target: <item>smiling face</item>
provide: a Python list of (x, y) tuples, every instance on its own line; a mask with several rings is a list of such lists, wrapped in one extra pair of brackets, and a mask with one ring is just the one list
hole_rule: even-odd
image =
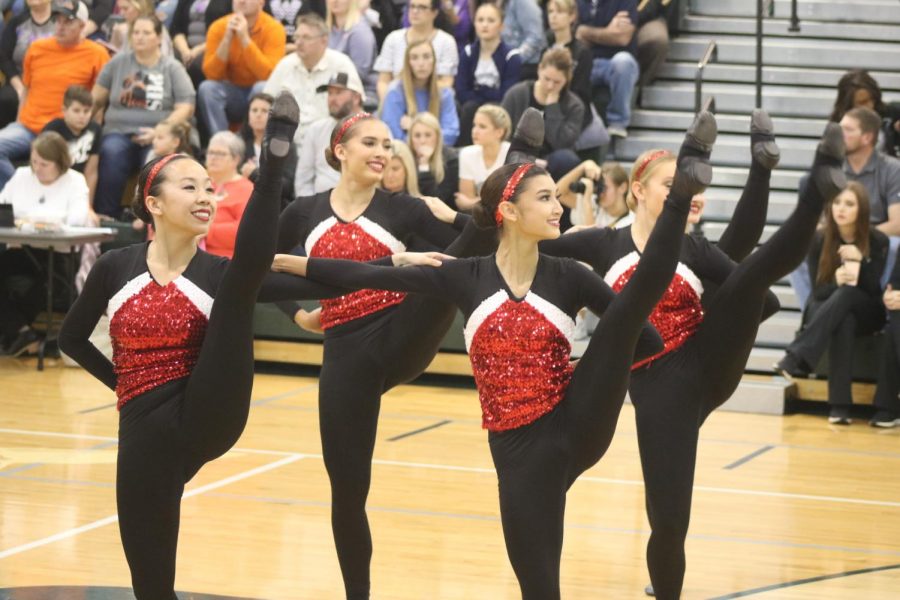
[(192, 159), (179, 159), (166, 166), (158, 176), (165, 176), (157, 196), (148, 196), (145, 201), (148, 210), (153, 217), (155, 227), (160, 234), (166, 231), (181, 232), (191, 235), (205, 235), (215, 215), (214, 188), (207, 172), (202, 165)]
[(564, 211), (558, 199), (556, 185), (550, 176), (541, 174), (524, 180), (519, 184), (519, 190), (514, 202), (501, 202), (499, 208), (503, 217), (503, 233), (512, 232), (524, 238), (536, 241), (555, 239), (560, 236), (560, 219)]
[(855, 193), (851, 189), (846, 189), (833, 200), (831, 207), (832, 218), (839, 227), (844, 227), (853, 225), (858, 221), (859, 205), (859, 201)]
[(374, 186), (380, 182), (392, 153), (390, 130), (382, 121), (375, 119), (365, 119), (355, 124), (345, 135), (341, 143), (335, 145), (334, 150), (335, 157), (341, 162), (341, 169), (342, 177), (346, 176), (363, 185)]

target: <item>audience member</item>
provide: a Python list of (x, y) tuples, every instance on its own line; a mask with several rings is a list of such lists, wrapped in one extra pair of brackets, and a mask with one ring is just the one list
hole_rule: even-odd
[[(246, 119), (241, 129), (240, 135), (244, 145), (244, 155), (240, 162), (240, 173), (248, 179), (252, 179), (252, 174), (259, 167), (261, 149), (270, 110), (274, 102), (274, 98), (264, 93), (258, 93), (251, 97)], [(294, 188), (294, 175), (297, 165), (297, 147), (292, 145), (285, 163), (285, 167), (282, 172), (282, 200), (285, 206), (295, 199)]]
[(170, 30), (173, 40), (173, 45), (178, 56), (190, 75), (196, 89), (205, 78), (202, 67), (206, 44), (207, 29), (217, 20), (228, 15), (232, 10), (232, 0), (178, 0), (177, 6), (174, 13)]
[(373, 69), (377, 50), (375, 38), (370, 25), (363, 17), (359, 7), (359, 0), (327, 0), (327, 12), (326, 22), (329, 32), (328, 47), (349, 56), (356, 67), (367, 96), (373, 99), (377, 97), (377, 85), (378, 75)]
[(615, 162), (606, 162), (601, 166), (591, 160), (586, 160), (560, 179), (557, 186), (560, 194), (560, 202), (572, 211), (571, 218), (573, 224), (586, 226), (620, 228), (632, 224), (634, 217), (627, 202), (629, 175), (622, 166)]
[[(137, 17), (142, 16), (156, 16), (155, 4), (153, 0), (117, 0), (118, 20), (111, 24), (112, 19), (107, 19), (107, 27), (103, 28), (108, 30), (107, 43), (111, 50), (118, 52), (125, 52), (131, 49), (130, 42), (130, 31)], [(163, 23), (162, 28), (160, 49), (163, 56), (174, 56), (173, 43), (169, 33)]]
[(25, 91), (25, 86), (22, 80), (22, 68), (25, 54), (32, 42), (54, 35), (55, 24), (51, 11), (51, 0), (27, 0), (27, 9), (15, 15), (6, 23), (0, 36), (0, 70), (6, 80), (0, 88), (0, 127), (4, 127), (15, 120), (20, 101)]
[(868, 108), (877, 112), (883, 121), (883, 142), (880, 148), (888, 155), (897, 157), (900, 144), (900, 102), (894, 102), (887, 104), (882, 100), (882, 92), (876, 80), (866, 70), (850, 70), (842, 76), (837, 85), (837, 94), (830, 120), (834, 122), (840, 122), (846, 112), (853, 108)]
[(438, 197), (451, 207), (455, 209), (455, 194), (458, 187), (458, 157), (454, 149), (444, 144), (441, 125), (431, 112), (419, 112), (412, 120), (409, 132), (409, 145), (416, 161), (419, 190), (422, 195)]
[(334, 188), (337, 184), (340, 174), (326, 160), (325, 151), (329, 146), (332, 132), (338, 122), (348, 116), (362, 111), (363, 90), (355, 71), (335, 73), (326, 85), (317, 89), (318, 93), (327, 92), (328, 115), (311, 123), (300, 147), (294, 182), (295, 195), (299, 197), (313, 195)]
[(197, 90), (198, 106), (202, 121), (209, 135), (228, 129), (229, 121), (240, 122), (246, 113), (249, 98), (254, 92), (259, 92), (285, 53), (285, 30), (277, 20), (262, 11), (263, 0), (233, 0), (234, 12), (217, 20), (209, 27), (203, 62), (203, 71), (206, 77)]
[(575, 0), (550, 0), (547, 4), (547, 18), (548, 22), (547, 43), (548, 49), (557, 48), (565, 48), (569, 50), (573, 61), (573, 75), (571, 79), (570, 90), (580, 98), (585, 108), (582, 129), (587, 128), (594, 115), (592, 97), (591, 74), (593, 59), (591, 51), (586, 44), (574, 37), (574, 31), (578, 24), (578, 7)]
[(215, 189), (216, 205), (214, 217), (205, 240), (206, 250), (212, 254), (232, 258), (238, 226), (253, 190), (253, 183), (239, 172), (238, 168), (245, 154), (245, 146), (240, 137), (229, 131), (215, 133), (210, 140), (206, 154), (206, 169)]
[(510, 145), (507, 140), (513, 128), (509, 114), (501, 106), (494, 104), (485, 104), (476, 111), (470, 136), (473, 141), (473, 145), (466, 146), (459, 151), (459, 187), (455, 198), (457, 210), (469, 212), (480, 199), (480, 190), (483, 183), (492, 172), (505, 164)]
[(63, 99), (63, 117), (51, 121), (43, 128), (43, 132), (53, 131), (61, 135), (67, 143), (71, 163), (70, 168), (83, 174), (89, 189), (89, 197), (93, 197), (97, 182), (101, 135), (100, 125), (91, 119), (92, 111), (92, 94), (85, 88), (74, 84), (66, 90)]
[(98, 119), (102, 118), (104, 124), (100, 152), (99, 174), (94, 204), (94, 212), (116, 218), (120, 215), (124, 187), (129, 177), (145, 163), (154, 134), (154, 128), (160, 120), (187, 121), (193, 115), (195, 99), (194, 89), (183, 65), (171, 57), (162, 56), (160, 49), (161, 22), (155, 15), (138, 17), (132, 29), (131, 44), (133, 50), (116, 55), (103, 69), (92, 92)]
[(849, 410), (852, 403), (851, 389), (854, 342), (856, 336), (875, 333), (883, 327), (885, 318), (880, 279), (886, 263), (888, 247), (887, 236), (870, 225), (868, 192), (860, 182), (850, 182), (847, 188), (833, 200), (825, 212), (826, 225), (817, 234), (807, 262), (814, 291), (804, 313), (804, 324), (776, 368), (789, 377), (805, 377), (814, 369), (827, 348), (829, 358), (828, 397), (830, 408), (829, 422), (835, 424), (850, 424)]
[(84, 37), (91, 39), (99, 38), (101, 30), (106, 21), (114, 11), (115, 0), (87, 0), (85, 3), (88, 9), (88, 18), (85, 23), (84, 33)]
[(459, 134), (459, 120), (452, 88), (438, 88), (438, 78), (435, 72), (435, 57), (433, 48), (428, 41), (418, 41), (408, 45), (400, 80), (392, 82), (383, 102), (381, 118), (389, 127), (394, 138), (406, 141), (413, 118), (421, 112), (427, 111), (439, 119), (445, 143), (449, 145), (454, 144)]
[(398, 140), (392, 140), (392, 156), (384, 170), (381, 187), (388, 192), (397, 193), (404, 193), (416, 197), (421, 195), (418, 185), (417, 172), (418, 170), (412, 152), (406, 143)]
[(286, 36), (286, 45), (285, 54), (296, 51), (294, 40), (297, 17), (303, 14), (314, 13), (324, 18), (326, 17), (326, 9), (325, 0), (267, 0), (266, 9), (277, 20), (281, 23), (284, 28)]
[[(470, 0), (441, 0), (439, 14), (435, 21), (435, 27), (453, 35), (460, 49), (470, 42), (473, 30), (472, 23), (472, 15), (474, 11), (481, 3)], [(408, 5), (403, 10), (402, 25), (409, 28), (410, 22)]]
[(88, 17), (88, 7), (78, 0), (63, 0), (52, 7), (56, 23), (54, 36), (33, 42), (26, 53), (23, 64), (22, 81), (25, 87), (25, 98), (20, 108), (17, 120), (0, 130), (0, 189), (15, 172), (11, 160), (21, 160), (29, 156), (32, 141), (49, 121), (62, 116), (63, 97), (69, 85), (80, 85), (90, 89), (109, 58), (108, 52), (100, 45), (82, 37)]
[(435, 28), (434, 23), (439, 12), (440, 0), (409, 0), (408, 6), (410, 18), (410, 26), (390, 33), (385, 40), (373, 69), (379, 73), (377, 87), (379, 100), (384, 100), (390, 83), (399, 76), (404, 66), (407, 46), (416, 42), (427, 41), (431, 43), (435, 57), (435, 71), (438, 77), (438, 87), (452, 87), (457, 73), (459, 59), (458, 48), (453, 36), (444, 31)]
[(153, 128), (153, 135), (151, 145), (151, 151), (148, 156), (145, 164), (156, 158), (175, 153), (193, 155), (194, 153), (190, 143), (191, 126), (189, 122), (164, 119)]
[(668, 55), (669, 43), (668, 23), (677, 4), (668, 0), (644, 0), (639, 3), (637, 16), (636, 57), (640, 67), (640, 81), (642, 85), (648, 85), (654, 81), (659, 70), (665, 62)]
[(296, 51), (280, 60), (271, 75), (264, 88), (264, 92), (274, 97), (282, 90), (290, 91), (298, 101), (300, 108), (300, 123), (295, 136), (295, 144), (301, 145), (307, 129), (312, 122), (328, 115), (327, 96), (316, 91), (321, 87), (326, 85), (337, 72), (351, 73), (358, 79), (356, 67), (347, 55), (328, 48), (328, 29), (323, 19), (315, 13), (298, 16), (295, 36)]
[(530, 69), (525, 70), (527, 77), (534, 73), (534, 67), (538, 62), (545, 43), (543, 19), (540, 8), (536, 0), (501, 0), (499, 4), (503, 10), (503, 24), (502, 39), (509, 47), (518, 49), (523, 65), (533, 65)]
[(877, 410), (870, 423), (873, 427), (890, 428), (895, 427), (900, 413), (900, 348), (900, 260), (895, 255), (895, 266), (891, 274), (889, 283), (882, 297), (885, 306), (889, 312), (889, 322), (885, 332), (885, 347), (879, 372), (874, 400), (874, 404)]
[[(83, 175), (69, 168), (70, 162), (66, 141), (56, 132), (45, 132), (37, 136), (31, 144), (30, 166), (19, 167), (0, 193), (0, 204), (12, 204), (16, 219), (34, 225), (85, 225), (89, 214), (88, 189)], [(30, 326), (45, 303), (46, 291), (44, 287), (45, 276), (40, 268), (47, 263), (47, 250), (31, 248), (27, 251), (20, 248), (8, 248), (0, 253), (0, 343), (6, 353), (18, 356), (40, 338)]]
[(508, 46), (501, 38), (503, 23), (502, 11), (495, 3), (484, 3), (475, 11), (475, 25), (476, 41), (465, 46), (460, 54), (459, 71), (455, 82), (456, 98), (460, 106), (460, 134), (457, 144), (463, 147), (472, 144), (472, 126), (474, 116), (479, 107), (487, 103), (500, 103), (504, 95), (512, 86), (520, 81), (522, 60), (518, 49)]
[(581, 133), (585, 107), (577, 96), (567, 88), (572, 72), (572, 58), (568, 50), (563, 47), (546, 51), (539, 64), (537, 81), (524, 81), (512, 87), (505, 96), (502, 104), (510, 116), (512, 123), (517, 124), (526, 109), (532, 107), (543, 113), (545, 127), (544, 144), (540, 151), (540, 158), (547, 160), (547, 169), (556, 180), (579, 164), (580, 160), (572, 149)]
[[(375, 36), (377, 49), (381, 49), (388, 34), (398, 28), (398, 15), (393, 0), (360, 0), (360, 9), (363, 13), (364, 17), (371, 27)], [(401, 5), (404, 0), (397, 0)]]
[(576, 30), (576, 38), (590, 45), (594, 58), (591, 74), (591, 84), (608, 85), (611, 97), (607, 109), (605, 121), (609, 135), (626, 138), (631, 116), (631, 99), (639, 74), (639, 66), (635, 57), (636, 51), (635, 25), (637, 21), (636, 0), (610, 0), (606, 2), (594, 2), (586, 0), (579, 0), (580, 24)]

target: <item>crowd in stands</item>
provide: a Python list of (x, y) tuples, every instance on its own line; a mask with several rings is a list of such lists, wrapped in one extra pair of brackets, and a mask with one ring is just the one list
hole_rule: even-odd
[[(541, 110), (547, 129), (540, 155), (557, 181), (573, 223), (583, 226), (622, 226), (629, 223), (627, 174), (617, 163), (600, 163), (600, 147), (627, 136), (634, 96), (653, 80), (667, 55), (670, 25), (677, 16), (677, 1), (663, 0), (243, 0), (21, 0), (10, 4), (0, 41), (0, 201), (14, 204), (18, 216), (64, 210), (64, 222), (91, 223), (99, 217), (124, 218), (136, 171), (152, 157), (176, 151), (191, 153), (205, 162), (220, 200), (218, 214), (205, 243), (206, 250), (228, 256), (233, 252), (233, 235), (251, 191), (269, 107), (280, 90), (291, 90), (301, 106), (300, 124), (284, 185), (284, 201), (332, 189), (339, 176), (324, 158), (335, 123), (361, 110), (376, 111), (392, 130), (394, 155), (384, 174), (384, 189), (437, 197), (456, 209), (471, 210), (488, 175), (504, 163), (519, 118), (529, 106)], [(900, 145), (900, 107), (883, 103), (877, 83), (864, 71), (850, 71), (840, 80), (832, 120), (841, 123), (847, 144), (846, 174), (856, 183), (841, 198), (853, 197), (859, 220), (873, 224), (853, 239), (843, 237), (850, 229), (832, 218), (811, 254), (809, 269), (793, 279), (803, 303), (812, 294), (804, 331), (819, 327), (822, 303), (837, 295), (843, 282), (871, 281), (885, 247), (878, 288), (867, 289), (866, 310), (897, 309), (900, 283), (879, 297), (892, 271), (900, 233), (900, 163), (894, 158)], [(0, 294), (4, 316), (0, 344), (17, 352), (29, 322), (28, 300), (36, 291), (9, 291), (6, 280), (29, 271), (7, 251), (0, 254)], [(854, 335), (879, 328), (878, 320), (859, 317), (852, 328), (831, 318), (827, 336)], [(860, 273), (836, 274), (834, 247), (872, 264)], [(814, 367), (817, 357), (792, 349), (798, 372)], [(78, 191), (57, 202), (60, 187)], [(42, 198), (40, 210), (30, 206), (34, 197)], [(13, 296), (17, 309), (5, 310)]]

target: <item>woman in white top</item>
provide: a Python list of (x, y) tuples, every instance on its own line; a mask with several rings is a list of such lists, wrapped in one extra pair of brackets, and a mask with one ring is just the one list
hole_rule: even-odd
[(505, 163), (510, 146), (507, 140), (512, 129), (510, 115), (499, 105), (488, 104), (480, 107), (475, 114), (471, 133), (474, 144), (461, 149), (459, 155), (459, 183), (456, 203), (458, 210), (469, 212), (479, 200), (481, 186), (490, 174)]
[[(13, 211), (17, 221), (28, 227), (42, 226), (85, 225), (90, 211), (87, 182), (82, 174), (70, 168), (71, 160), (66, 141), (56, 132), (41, 133), (32, 143), (30, 166), (19, 167), (0, 193), (0, 204), (13, 204)], [(47, 265), (47, 250), (36, 249), (8, 248), (0, 253), (0, 347), (4, 352), (17, 356), (37, 343), (39, 336), (30, 326), (40, 310), (46, 307), (44, 286), (45, 276), (36, 265)], [(56, 265), (61, 267), (65, 261), (57, 261)]]

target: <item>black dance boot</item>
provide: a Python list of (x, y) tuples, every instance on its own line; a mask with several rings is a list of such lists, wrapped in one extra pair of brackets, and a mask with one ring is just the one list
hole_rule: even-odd
[(712, 168), (710, 164), (710, 157), (717, 135), (717, 126), (714, 115), (708, 111), (703, 111), (697, 115), (687, 132), (677, 158), (677, 168), (671, 191), (673, 195), (690, 200), (693, 196), (703, 191), (712, 183)]
[(767, 112), (761, 109), (754, 109), (752, 113), (750, 129), (752, 161), (770, 171), (776, 167), (780, 159), (780, 150), (775, 140), (773, 123)]

